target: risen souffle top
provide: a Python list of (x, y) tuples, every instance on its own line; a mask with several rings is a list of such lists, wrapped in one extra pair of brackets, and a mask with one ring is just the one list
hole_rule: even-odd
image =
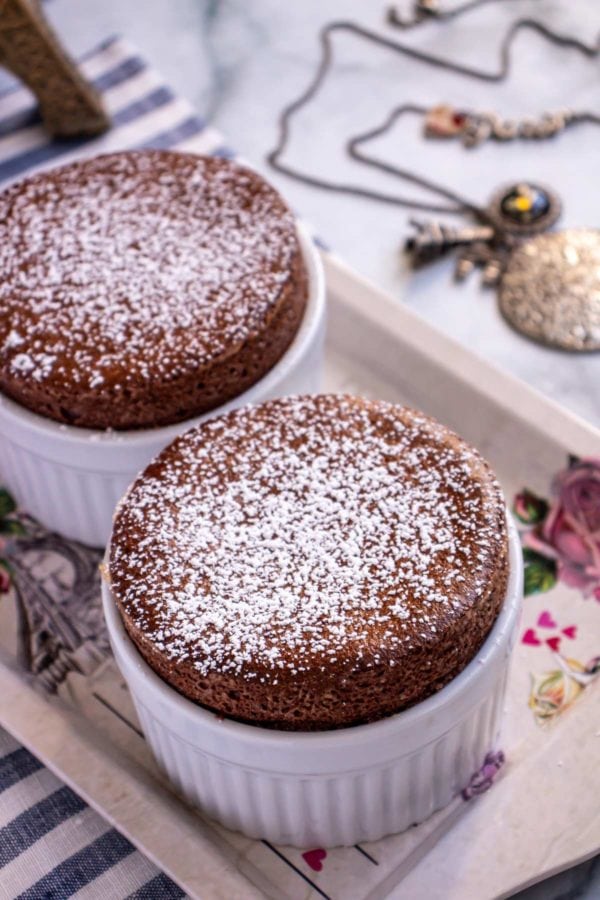
[(138, 477), (117, 513), (111, 545), (109, 572), (113, 593), (131, 638), (150, 665), (179, 692), (216, 711), (249, 722), (285, 729), (326, 729), (370, 721), (395, 712), (437, 691), (471, 661), (488, 633), (503, 603), (507, 576), (507, 541), (504, 502), (497, 481), (481, 456), (445, 427), (417, 412), (385, 403), (344, 396), (326, 395), (273, 401), (216, 418), (178, 438)]
[(164, 151), (150, 150), (112, 154), (85, 160), (28, 178), (0, 193), (0, 390), (31, 410), (61, 422), (87, 427), (125, 429), (165, 425), (200, 414), (243, 392), (263, 376), (283, 355), (299, 327), (306, 301), (306, 277), (293, 218), (278, 193), (257, 174), (228, 160)]

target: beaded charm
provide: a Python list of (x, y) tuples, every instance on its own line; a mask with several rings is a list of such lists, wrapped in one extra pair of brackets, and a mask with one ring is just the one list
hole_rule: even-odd
[(474, 147), (488, 140), (507, 141), (518, 140), (544, 140), (555, 136), (571, 125), (584, 120), (586, 115), (563, 109), (544, 113), (538, 118), (526, 118), (522, 120), (506, 119), (493, 112), (474, 112), (461, 110), (442, 104), (431, 108), (425, 112), (424, 135), (428, 138), (459, 138), (465, 147)]

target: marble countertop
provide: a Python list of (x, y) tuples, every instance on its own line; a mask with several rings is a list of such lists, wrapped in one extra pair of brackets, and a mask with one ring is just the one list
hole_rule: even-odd
[[(453, 283), (451, 262), (442, 262), (416, 274), (409, 272), (399, 251), (412, 214), (402, 209), (316, 190), (270, 171), (264, 159), (276, 140), (276, 118), (282, 107), (306, 87), (318, 58), (317, 32), (325, 21), (346, 18), (384, 32), (384, 0), (303, 0), (297, 3), (266, 0), (145, 0), (144, 4), (109, 0), (81, 3), (76, 0), (52, 0), (46, 11), (74, 55), (81, 54), (110, 34), (119, 33), (131, 39), (180, 94), (186, 96), (251, 163), (262, 169), (332, 248), (354, 268), (473, 351), (518, 376), (594, 424), (600, 425), (600, 354), (571, 355), (537, 346), (510, 330), (498, 312), (494, 292), (480, 290), (477, 275), (461, 286)], [(531, 33), (517, 38), (512, 75), (505, 83), (490, 85), (442, 72), (341, 34), (335, 41), (336, 60), (320, 97), (295, 120), (287, 159), (308, 174), (401, 192), (405, 186), (386, 176), (366, 172), (346, 158), (343, 149), (347, 136), (377, 125), (394, 105), (408, 101), (432, 104), (444, 102), (520, 116), (565, 106), (592, 108), (598, 104), (598, 60), (583, 60), (571, 51), (550, 46)], [(396, 127), (385, 141), (372, 146), (382, 157), (429, 175), (481, 203), (502, 183), (528, 178), (546, 183), (562, 195), (564, 225), (598, 227), (600, 129), (586, 126), (542, 144), (490, 144), (469, 152), (458, 144), (424, 143), (415, 120)], [(464, 19), (391, 36), (413, 46), (474, 66), (496, 69), (502, 30), (518, 15), (539, 16), (546, 24), (592, 42), (600, 30), (600, 5), (586, 0), (517, 0), (485, 6)], [(600, 896), (600, 869), (593, 860), (518, 895), (523, 900)]]
[[(466, 64), (496, 70), (499, 42), (506, 27), (517, 15), (539, 16), (548, 25), (592, 42), (600, 27), (600, 5), (584, 0), (525, 0), (487, 5), (452, 23), (428, 25), (408, 33), (384, 27), (385, 0), (373, 4), (358, 0), (302, 0), (301, 4), (274, 0), (146, 0), (143, 7), (114, 0), (82, 4), (72, 0), (53, 0), (47, 11), (75, 55), (112, 33), (122, 33), (135, 42), (172, 85), (223, 132), (233, 147), (272, 179), (296, 209), (350, 265), (475, 352), (521, 378), (594, 424), (600, 425), (600, 353), (574, 355), (538, 346), (511, 330), (500, 315), (493, 290), (481, 290), (477, 273), (460, 286), (453, 282), (451, 259), (412, 274), (399, 251), (413, 213), (370, 201), (323, 192), (270, 171), (264, 158), (275, 142), (277, 116), (282, 107), (307, 86), (318, 57), (317, 31), (326, 20), (351, 19), (414, 46)], [(599, 60), (582, 60), (574, 51), (556, 48), (529, 32), (519, 36), (514, 48), (512, 73), (504, 84), (487, 84), (433, 69), (342, 33), (334, 38), (336, 60), (319, 97), (294, 120), (287, 161), (307, 173), (411, 194), (418, 193), (389, 176), (367, 171), (344, 156), (345, 138), (378, 124), (395, 104), (410, 100), (431, 105), (443, 101), (520, 116), (565, 106), (595, 108)], [(407, 120), (370, 148), (382, 157), (433, 177), (481, 203), (500, 185), (528, 177), (548, 184), (563, 197), (562, 225), (599, 226), (597, 167), (600, 149), (600, 128), (586, 125), (545, 143), (488, 144), (470, 152), (456, 143), (423, 141), (417, 120)]]

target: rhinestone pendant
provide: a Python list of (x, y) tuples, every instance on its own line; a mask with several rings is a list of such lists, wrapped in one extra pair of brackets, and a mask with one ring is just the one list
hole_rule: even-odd
[(489, 205), (481, 214), (482, 225), (458, 228), (434, 223), (412, 223), (417, 232), (404, 244), (414, 266), (424, 265), (454, 249), (458, 249), (455, 278), (462, 281), (477, 267), (481, 268), (483, 285), (498, 287), (498, 301), (502, 314), (512, 326), (530, 339), (552, 346), (573, 351), (600, 350), (600, 229), (574, 229), (544, 234), (557, 220), (561, 211), (561, 202), (553, 192), (537, 184), (522, 182), (501, 189), (494, 194)]
[(569, 229), (561, 232), (538, 235), (524, 242), (511, 253), (500, 282), (498, 300), (501, 311), (510, 324), (528, 337), (545, 344), (572, 351), (585, 351), (600, 350), (600, 231), (596, 229)]

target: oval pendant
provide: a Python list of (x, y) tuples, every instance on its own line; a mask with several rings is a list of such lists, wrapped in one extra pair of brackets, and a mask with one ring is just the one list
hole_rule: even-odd
[(559, 197), (547, 187), (527, 182), (520, 182), (515, 184), (502, 187), (492, 197), (486, 209), (487, 218), (499, 232), (518, 237), (527, 236), (545, 231), (555, 223), (561, 214), (561, 203)]
[(498, 296), (501, 312), (512, 326), (528, 337), (542, 343), (572, 351), (585, 351), (600, 350), (600, 229), (569, 229), (564, 231), (541, 234), (526, 240), (512, 251), (501, 279)]

